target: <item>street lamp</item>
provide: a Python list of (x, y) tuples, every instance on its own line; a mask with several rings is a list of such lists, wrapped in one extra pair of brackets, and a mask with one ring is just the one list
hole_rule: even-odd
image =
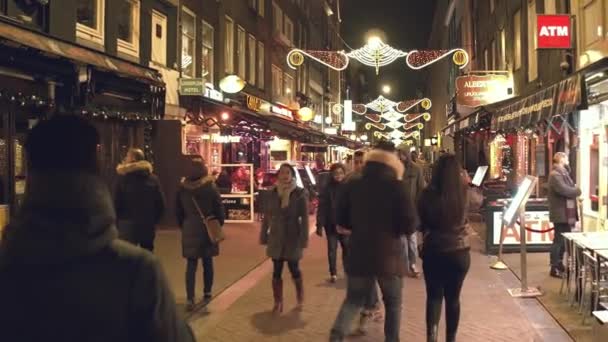
[(391, 89), (390, 85), (383, 85), (382, 88), (382, 92), (387, 95), (390, 94), (391, 90)]

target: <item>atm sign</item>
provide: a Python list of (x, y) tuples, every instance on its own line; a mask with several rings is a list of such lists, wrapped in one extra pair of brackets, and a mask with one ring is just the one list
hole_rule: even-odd
[(572, 46), (571, 39), (572, 35), (571, 24), (571, 20), (569, 15), (537, 15), (537, 33), (538, 49), (570, 49)]

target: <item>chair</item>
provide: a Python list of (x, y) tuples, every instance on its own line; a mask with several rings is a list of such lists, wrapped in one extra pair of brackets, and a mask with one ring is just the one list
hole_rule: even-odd
[[(583, 315), (583, 324), (585, 324), (587, 318), (592, 312), (597, 310), (600, 300), (608, 298), (608, 297), (605, 293), (608, 289), (608, 280), (602, 276), (602, 271), (607, 269), (604, 265), (599, 265), (596, 257), (589, 251), (584, 251), (583, 254), (583, 281), (581, 289), (580, 304), (580, 311)], [(590, 286), (590, 292), (587, 301), (585, 295), (588, 283)]]
[(559, 292), (561, 296), (564, 291), (564, 286), (566, 289), (566, 295), (568, 300), (571, 301), (571, 284), (574, 277), (573, 276), (576, 272), (576, 267), (574, 251), (574, 243), (572, 238), (565, 234), (564, 235), (564, 239), (566, 259), (566, 271), (562, 275), (562, 279)]

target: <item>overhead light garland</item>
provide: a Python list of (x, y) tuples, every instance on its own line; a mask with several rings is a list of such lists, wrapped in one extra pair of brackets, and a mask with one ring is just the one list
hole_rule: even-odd
[(431, 114), (427, 112), (423, 113), (418, 113), (406, 114), (404, 117), (404, 121), (407, 123), (409, 123), (420, 119), (421, 118), (425, 121), (430, 121), (431, 117)]
[(432, 107), (432, 103), (430, 99), (426, 98), (422, 98), (424, 99), (418, 99), (403, 101), (399, 102), (397, 106), (396, 110), (402, 113), (403, 113), (413, 108), (418, 105), (420, 105), (424, 110), (428, 110)]
[(341, 51), (325, 51), (293, 49), (287, 54), (287, 63), (290, 68), (295, 69), (303, 64), (306, 56), (324, 65), (337, 71), (345, 70), (349, 66), (350, 57), (365, 65), (370, 66), (375, 68), (378, 75), (380, 67), (388, 65), (405, 56), (406, 65), (412, 69), (418, 70), (428, 66), (448, 56), (453, 55), (452, 60), (460, 69), (465, 68), (469, 61), (468, 55), (464, 49), (438, 50), (421, 50), (405, 51), (394, 48), (384, 42), (379, 38), (373, 37), (362, 47), (349, 52)]

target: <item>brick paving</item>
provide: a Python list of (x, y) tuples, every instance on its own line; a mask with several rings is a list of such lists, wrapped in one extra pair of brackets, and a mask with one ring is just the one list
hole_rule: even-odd
[[(325, 341), (338, 310), (345, 296), (345, 281), (341, 278), (336, 285), (327, 283), (326, 243), (324, 239), (312, 235), (310, 245), (302, 262), (306, 293), (306, 303), (302, 312), (294, 311), (295, 293), (288, 276), (285, 277), (285, 313), (279, 317), (271, 315), (272, 299), (270, 284), (270, 263), (266, 262), (254, 271), (255, 275), (245, 277), (242, 282), (237, 282), (234, 291), (227, 290), (224, 296), (220, 296), (209, 305), (209, 312), (197, 314), (190, 321), (199, 341)], [(459, 341), (549, 341), (556, 342), (572, 340), (541, 307), (535, 299), (512, 299), (505, 290), (517, 281), (511, 272), (493, 272), (488, 266), (490, 260), (474, 248), (471, 269), (463, 289), (461, 322), (459, 333)], [(405, 283), (403, 315), (401, 335), (403, 341), (425, 341), (424, 314), (425, 293), (423, 279), (407, 279)], [(379, 341), (383, 339), (382, 323), (372, 323), (367, 336), (351, 336), (351, 341)]]

